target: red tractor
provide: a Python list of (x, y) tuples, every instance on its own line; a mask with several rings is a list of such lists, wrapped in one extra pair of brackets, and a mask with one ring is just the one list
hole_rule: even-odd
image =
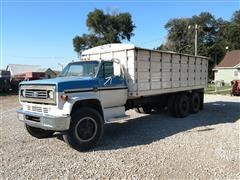
[(235, 96), (239, 96), (240, 94), (240, 80), (234, 80), (232, 81), (231, 82), (232, 91), (231, 89), (231, 95)]

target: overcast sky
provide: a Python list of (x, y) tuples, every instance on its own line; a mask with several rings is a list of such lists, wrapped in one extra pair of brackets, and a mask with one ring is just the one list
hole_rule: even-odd
[(217, 18), (222, 18), (226, 20), (230, 19), (234, 11), (240, 9), (240, 0), (160, 0), (154, 0), (150, 1), (144, 0), (136, 2), (136, 0), (128, 1), (101, 0), (79, 1), (78, 0), (72, 1), (35, 0), (23, 1), (1, 0), (1, 37), (0, 68), (6, 69), (7, 64), (35, 64), (56, 69), (60, 69), (58, 63), (65, 64), (70, 61), (78, 59), (77, 54), (73, 51), (72, 40), (75, 35), (80, 35), (88, 32), (86, 26), (86, 17), (88, 13), (96, 8), (102, 9), (106, 11), (117, 10), (120, 12), (128, 12), (132, 14), (133, 21), (136, 26), (135, 35), (129, 42), (141, 47), (150, 48), (156, 47), (163, 43), (166, 37), (166, 31), (163, 27), (170, 18), (190, 17), (204, 11), (210, 12)]

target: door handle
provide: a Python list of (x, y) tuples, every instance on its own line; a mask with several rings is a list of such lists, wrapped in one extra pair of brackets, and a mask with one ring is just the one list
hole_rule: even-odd
[(94, 92), (97, 92), (98, 90), (97, 86), (96, 88), (95, 86), (93, 89)]

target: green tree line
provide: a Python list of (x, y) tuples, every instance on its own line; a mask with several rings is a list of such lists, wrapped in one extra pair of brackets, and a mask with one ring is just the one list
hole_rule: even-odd
[(198, 15), (195, 15), (190, 18), (177, 18), (169, 20), (166, 24), (165, 27), (168, 33), (167, 37), (166, 42), (158, 47), (157, 49), (162, 50), (169, 50), (182, 53), (195, 54), (195, 28), (197, 28), (197, 54), (203, 56), (209, 57), (209, 78), (213, 78), (212, 70), (216, 64), (218, 64), (226, 53), (228, 51), (236, 49), (240, 49), (240, 11), (235, 11), (232, 16), (230, 21), (223, 20), (222, 18), (216, 19), (211, 13), (207, 12), (203, 12)]

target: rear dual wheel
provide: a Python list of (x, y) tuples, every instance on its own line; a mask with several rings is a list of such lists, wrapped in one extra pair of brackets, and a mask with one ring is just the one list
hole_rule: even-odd
[(187, 116), (189, 111), (189, 99), (187, 95), (185, 94), (179, 94), (176, 98), (174, 105), (174, 113), (176, 117), (178, 117), (182, 118)]
[(201, 106), (201, 101), (200, 94), (198, 93), (192, 93), (191, 97), (190, 98), (190, 113), (196, 113), (200, 110)]
[(168, 108), (170, 113), (176, 117), (182, 118), (187, 116), (189, 112), (192, 113), (197, 113), (200, 109), (201, 105), (201, 101), (200, 94), (195, 92), (189, 95), (188, 95), (185, 93), (178, 94), (176, 95), (172, 95), (168, 100)]

